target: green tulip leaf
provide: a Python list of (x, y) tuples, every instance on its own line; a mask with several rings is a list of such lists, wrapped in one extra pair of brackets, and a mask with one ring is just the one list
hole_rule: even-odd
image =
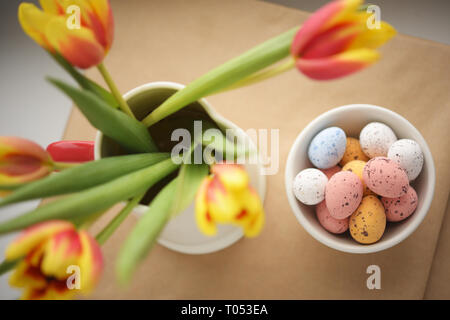
[(145, 154), (139, 154), (111, 157), (95, 161), (88, 162), (84, 164), (55, 173), (45, 178), (26, 184), (8, 196), (0, 200), (0, 207), (10, 204), (28, 200), (48, 197), (81, 191), (97, 185), (102, 184), (129, 173), (145, 168), (169, 158), (169, 153), (149, 153)]
[(180, 171), (177, 178), (177, 184), (173, 198), (173, 203), (171, 209), (171, 216), (179, 213), (186, 209), (193, 201), (195, 197), (197, 191), (200, 185), (204, 178), (208, 175), (209, 171), (209, 166), (206, 164), (187, 164), (183, 163), (181, 166)]
[(139, 220), (127, 237), (119, 253), (116, 268), (117, 276), (121, 284), (127, 284), (138, 264), (146, 255), (152, 247), (164, 227), (169, 219), (174, 197), (173, 196), (176, 191), (178, 178), (175, 178), (161, 190), (151, 203), (148, 209)]
[(60, 54), (56, 53), (49, 53), (58, 63), (61, 67), (65, 69), (82, 88), (91, 92), (95, 94), (102, 99), (109, 105), (114, 108), (119, 109), (119, 104), (111, 93), (99, 85), (95, 82), (86, 77), (75, 68), (65, 59)]
[(50, 82), (69, 96), (92, 125), (96, 128), (101, 131), (107, 136), (113, 139), (130, 151), (144, 153), (158, 151), (147, 129), (143, 124), (120, 111), (112, 108), (104, 101), (92, 92), (76, 88), (61, 81), (55, 79), (49, 78)]
[(3, 234), (14, 231), (19, 230), (39, 222), (55, 219), (59, 219), (75, 221), (78, 223), (109, 208), (118, 202), (127, 200), (136, 195), (144, 192), (157, 182), (180, 166), (175, 164), (171, 158), (151, 166), (120, 177), (111, 181), (91, 188), (39, 207), (27, 213), (0, 224), (0, 234)]

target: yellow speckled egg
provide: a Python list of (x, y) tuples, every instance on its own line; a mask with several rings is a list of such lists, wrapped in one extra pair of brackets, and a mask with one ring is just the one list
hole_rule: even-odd
[(351, 216), (349, 221), (350, 233), (354, 240), (363, 244), (371, 244), (377, 242), (383, 235), (386, 225), (386, 217), (384, 208), (380, 200), (376, 196), (370, 195), (363, 198), (361, 204)]
[(369, 159), (364, 153), (361, 147), (358, 139), (350, 137), (346, 137), (346, 148), (343, 156), (339, 164), (342, 166), (346, 165), (349, 162), (355, 160), (368, 161)]
[(365, 161), (358, 160), (354, 160), (349, 162), (342, 168), (342, 171), (349, 171), (355, 173), (361, 180), (363, 184), (363, 196), (370, 195), (374, 195), (374, 193), (368, 188), (364, 182), (363, 177), (363, 170), (366, 163)]

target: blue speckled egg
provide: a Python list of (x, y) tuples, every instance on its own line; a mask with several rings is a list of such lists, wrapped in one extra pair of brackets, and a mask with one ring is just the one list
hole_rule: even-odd
[(308, 149), (308, 155), (309, 159), (314, 166), (320, 169), (327, 169), (337, 165), (343, 156), (346, 148), (346, 134), (341, 128), (335, 127), (329, 127), (319, 132), (312, 140)]

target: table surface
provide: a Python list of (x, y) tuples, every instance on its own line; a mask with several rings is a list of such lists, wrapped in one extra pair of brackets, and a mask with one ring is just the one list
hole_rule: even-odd
[[(132, 214), (103, 247), (106, 266), (100, 285), (91, 297), (105, 299), (326, 299), (396, 299), (403, 298), (420, 299), (426, 297), (450, 297), (448, 285), (436, 280), (427, 288), (430, 271), (432, 280), (446, 275), (445, 268), (431, 268), (435, 252), (445, 252), (446, 243), (437, 245), (448, 198), (450, 177), (447, 154), (450, 150), (450, 136), (449, 46), (407, 36), (399, 35), (380, 50), (384, 57), (376, 66), (346, 78), (330, 82), (315, 82), (304, 77), (295, 70), (263, 83), (207, 98), (217, 111), (243, 128), (280, 128), (280, 168), (278, 174), (269, 177), (265, 206), (268, 224), (257, 239), (244, 239), (224, 250), (213, 254), (194, 256), (177, 253), (157, 245), (140, 266), (130, 286), (124, 289), (115, 284), (114, 263), (120, 246), (137, 220)], [(331, 108), (352, 103), (370, 103), (388, 108), (402, 115), (418, 128), (428, 143), (435, 161), (437, 179), (434, 199), (426, 219), (408, 239), (393, 248), (375, 254), (355, 255), (335, 251), (314, 240), (299, 224), (289, 208), (284, 189), (284, 166), (290, 146), (302, 129), (313, 119)], [(303, 12), (267, 3), (250, 1), (140, 1), (112, 1), (117, 26), (114, 46), (105, 62), (123, 93), (143, 83), (164, 80), (187, 83), (212, 68), (263, 41), (301, 23), (308, 15)], [(66, 127), (64, 139), (93, 139), (94, 130), (75, 108)], [(366, 267), (373, 264), (380, 265), (382, 273), (382, 290), (368, 290), (366, 286)], [(99, 230), (113, 215), (116, 210), (112, 210), (93, 226), (93, 231)], [(93, 69), (87, 74), (99, 82), (101, 78)], [(449, 267), (450, 259), (441, 253), (441, 257)]]

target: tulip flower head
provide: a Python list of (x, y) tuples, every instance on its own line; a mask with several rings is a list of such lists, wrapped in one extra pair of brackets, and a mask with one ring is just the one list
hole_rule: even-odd
[(358, 10), (362, 4), (363, 0), (336, 0), (327, 4), (311, 15), (299, 30), (294, 39), (291, 48), (291, 53), (295, 60), (296, 67), (305, 75), (315, 80), (327, 80), (342, 77), (357, 71), (373, 63), (379, 59), (379, 54), (375, 49), (383, 44), (396, 34), (395, 29), (384, 21), (380, 22), (379, 27), (369, 28), (367, 21), (371, 18), (367, 12)]
[(39, 0), (43, 11), (30, 3), (22, 3), (19, 7), (18, 13), (19, 21), (25, 33), (47, 50), (61, 54), (68, 62), (77, 67), (85, 69), (97, 65), (101, 63), (111, 46), (113, 41), (114, 25), (112, 11), (108, 0)]
[(4, 137), (0, 137), (0, 185), (14, 185), (27, 182), (41, 178), (47, 175), (53, 171), (53, 163), (48, 153), (42, 148), (34, 142), (24, 139), (16, 137)]
[(247, 237), (253, 237), (259, 234), (264, 223), (264, 210), (260, 199), (256, 191), (251, 188), (249, 184), (249, 178), (247, 173), (242, 166), (235, 164), (228, 164), (216, 164), (211, 167), (212, 175), (205, 178), (198, 191), (196, 197), (196, 220), (199, 228), (205, 235), (214, 235), (217, 231), (216, 223), (229, 224), (233, 224), (242, 227)]
[[(10, 285), (14, 287), (23, 288), (24, 292), (22, 299), (42, 300), (55, 299), (70, 299), (79, 293), (89, 293), (95, 286), (101, 274), (103, 267), (102, 255), (98, 243), (85, 231), (77, 231), (72, 223), (60, 220), (54, 220), (37, 224), (24, 230), (17, 240), (11, 243), (6, 251), (6, 261), (12, 261), (23, 258), (17, 265), (10, 279)], [(79, 273), (75, 273), (78, 268)], [(77, 288), (77, 280), (79, 285)]]

